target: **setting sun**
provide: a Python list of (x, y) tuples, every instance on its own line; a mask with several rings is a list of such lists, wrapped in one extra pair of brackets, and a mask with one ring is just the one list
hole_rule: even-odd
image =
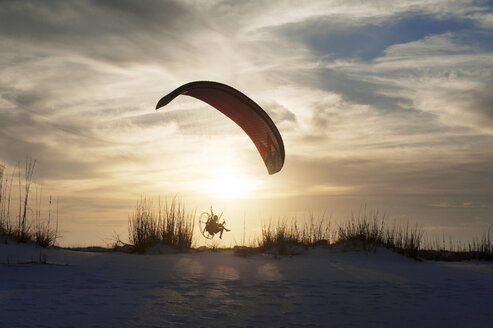
[(203, 184), (205, 189), (214, 196), (225, 198), (245, 198), (251, 196), (252, 192), (258, 189), (259, 184), (258, 180), (248, 178), (241, 176), (233, 175), (230, 171), (219, 175), (215, 178), (205, 180)]

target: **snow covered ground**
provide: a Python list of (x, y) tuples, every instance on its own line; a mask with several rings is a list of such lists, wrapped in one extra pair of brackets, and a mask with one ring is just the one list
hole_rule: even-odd
[[(298, 256), (276, 258), (272, 255), (258, 254), (244, 258), (236, 255), (232, 251), (171, 253), (159, 255), (138, 255), (119, 253), (94, 253), (55, 249), (42, 250), (31, 245), (10, 243), (0, 245), (0, 327), (285, 327), (493, 327), (493, 263), (481, 262), (446, 263), (442, 262), (419, 262), (382, 249), (373, 254), (360, 251), (344, 251), (340, 248), (316, 248)], [(40, 257), (49, 264), (38, 264)]]

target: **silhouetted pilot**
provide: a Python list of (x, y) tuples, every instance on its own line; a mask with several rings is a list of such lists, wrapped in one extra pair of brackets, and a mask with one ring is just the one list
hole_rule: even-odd
[(219, 223), (218, 220), (218, 216), (214, 215), (209, 221), (206, 226), (206, 231), (213, 237), (216, 233), (220, 233), (220, 239), (222, 239), (222, 235), (224, 231), (229, 231), (231, 230), (224, 227), (225, 221), (222, 222), (224, 223)]

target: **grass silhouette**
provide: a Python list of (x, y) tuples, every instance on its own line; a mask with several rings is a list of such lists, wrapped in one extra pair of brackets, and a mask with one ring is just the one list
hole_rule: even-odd
[(178, 199), (175, 196), (169, 203), (167, 199), (162, 207), (160, 200), (156, 210), (151, 199), (142, 198), (137, 203), (135, 210), (129, 217), (129, 240), (132, 251), (142, 253), (154, 246), (163, 245), (172, 247), (181, 250), (187, 248), (191, 248), (193, 235), (195, 212), (190, 212), (186, 210), (182, 202)]
[(262, 251), (273, 250), (280, 255), (294, 255), (299, 253), (299, 249), (320, 246), (331, 246), (342, 245), (344, 249), (361, 249), (365, 251), (376, 251), (377, 247), (383, 247), (412, 258), (419, 260), (455, 261), (472, 260), (482, 260), (493, 261), (493, 245), (490, 235), (490, 230), (479, 238), (474, 239), (464, 244), (454, 243), (451, 239), (447, 248), (444, 243), (434, 242), (425, 243), (425, 234), (416, 224), (410, 228), (409, 224), (401, 225), (396, 223), (388, 224), (385, 215), (380, 214), (377, 210), (369, 210), (365, 208), (356, 215), (352, 214), (347, 220), (334, 229), (331, 229), (330, 220), (309, 218), (311, 223), (299, 224), (296, 219), (290, 220), (278, 220), (276, 224), (269, 223), (263, 225), (261, 238), (258, 242), (258, 246)]
[[(12, 170), (11, 174), (6, 174), (7, 170), (6, 165), (0, 165), (0, 236), (13, 239), (19, 242), (34, 242), (42, 247), (46, 247), (55, 245), (58, 235), (58, 199), (56, 202), (55, 217), (53, 217), (52, 196), (49, 197), (48, 217), (44, 217), (42, 211), (42, 200), (41, 193), (36, 192), (35, 207), (30, 206), (32, 199), (31, 195), (33, 183), (33, 179), (36, 160), (26, 159), (24, 174), (22, 177), (20, 163), (19, 161), (16, 170)], [(14, 215), (13, 205), (17, 200), (18, 206), (18, 212)], [(14, 190), (18, 192), (17, 199), (13, 198)], [(14, 181), (17, 176), (17, 191), (15, 188)]]

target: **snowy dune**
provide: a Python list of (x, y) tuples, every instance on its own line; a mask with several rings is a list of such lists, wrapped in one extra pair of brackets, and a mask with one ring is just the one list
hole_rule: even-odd
[[(0, 245), (0, 327), (9, 327), (276, 327), (493, 327), (493, 263), (476, 261), (451, 263), (426, 261), (419, 262), (382, 249), (372, 253), (354, 250), (346, 251), (339, 247), (312, 249), (298, 256), (277, 258), (268, 254), (257, 254), (245, 258), (237, 256), (232, 251), (168, 253), (160, 255), (138, 255), (119, 253), (94, 253), (55, 249), (40, 249), (30, 245), (11, 243)], [(49, 264), (30, 263), (41, 258)]]

